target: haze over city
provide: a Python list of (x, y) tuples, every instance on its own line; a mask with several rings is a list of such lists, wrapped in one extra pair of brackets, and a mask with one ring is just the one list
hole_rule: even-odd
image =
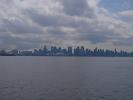
[(24, 50), (38, 48), (43, 45), (48, 45), (52, 46), (53, 45), (66, 47), (69, 46), (82, 46), (92, 49), (96, 47), (101, 48), (114, 49), (133, 50), (133, 5), (133, 0), (1, 0), (0, 5), (0, 49), (20, 49)]

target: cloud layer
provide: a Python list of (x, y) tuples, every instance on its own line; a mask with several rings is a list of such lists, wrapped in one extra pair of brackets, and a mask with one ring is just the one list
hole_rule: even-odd
[(83, 45), (92, 48), (98, 46), (102, 48), (122, 48), (131, 49), (133, 46), (133, 18), (132, 20), (133, 13), (132, 9), (128, 10), (123, 9), (120, 11), (112, 12), (100, 4), (105, 0), (48, 0), (1, 0), (0, 5), (1, 6), (0, 13), (0, 48), (5, 48), (12, 49), (10, 48), (26, 49), (30, 49), (38, 47), (44, 44), (49, 45), (58, 45), (65, 46), (72, 45), (70, 46)]

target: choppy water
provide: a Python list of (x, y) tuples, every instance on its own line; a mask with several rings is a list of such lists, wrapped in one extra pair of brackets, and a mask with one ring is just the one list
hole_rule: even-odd
[(90, 58), (82, 58), (56, 57), (0, 57), (0, 100), (133, 100), (133, 58), (94, 58), (96, 57)]

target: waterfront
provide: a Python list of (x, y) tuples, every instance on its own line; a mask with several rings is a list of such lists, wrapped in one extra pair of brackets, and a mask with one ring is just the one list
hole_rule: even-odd
[(133, 100), (133, 77), (132, 79), (133, 73), (133, 58), (129, 58), (105, 57), (0, 57), (0, 100)]

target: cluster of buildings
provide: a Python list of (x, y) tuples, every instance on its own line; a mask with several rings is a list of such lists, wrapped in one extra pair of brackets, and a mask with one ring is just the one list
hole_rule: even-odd
[(96, 48), (92, 50), (87, 48), (84, 48), (84, 46), (79, 47), (78, 45), (76, 48), (71, 47), (65, 48), (53, 46), (52, 45), (50, 49), (48, 49), (45, 45), (44, 48), (40, 49), (42, 48), (38, 49), (30, 50), (16, 50), (18, 49), (11, 50), (5, 51), (7, 50), (0, 50), (0, 56), (81, 56), (86, 57), (84, 56), (89, 57), (90, 55), (90, 57), (94, 56), (105, 57), (133, 57), (133, 52), (122, 51), (118, 51), (115, 49), (116, 50), (100, 49)]

